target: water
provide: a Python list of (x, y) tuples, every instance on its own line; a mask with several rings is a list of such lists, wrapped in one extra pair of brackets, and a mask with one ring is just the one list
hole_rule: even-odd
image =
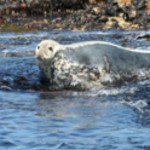
[[(146, 150), (150, 149), (150, 98), (149, 94), (150, 88), (150, 80), (139, 81), (118, 87), (109, 87), (101, 90), (96, 89), (86, 92), (61, 91), (59, 92), (47, 92), (47, 87), (40, 82), (40, 73), (35, 60), (31, 53), (39, 41), (43, 39), (50, 38), (54, 39), (64, 44), (87, 40), (104, 40), (126, 46), (150, 50), (150, 42), (144, 38), (146, 34), (150, 34), (150, 32), (139, 31), (129, 32), (125, 31), (89, 32), (70, 32), (66, 31), (62, 32), (55, 31), (51, 32), (21, 33), (4, 33), (0, 35), (0, 88), (1, 86), (0, 97), (0, 149), (4, 150), (8, 149), (13, 150), (24, 150), (28, 149), (39, 150), (55, 150), (59, 149), (64, 150), (69, 149), (84, 150), (109, 150), (121, 150), (139, 150), (143, 149)], [(21, 52), (22, 56), (15, 56), (9, 53), (16, 53)], [(6, 53), (11, 55), (5, 56)]]
[[(150, 145), (149, 143), (150, 135), (149, 123), (146, 119), (144, 122), (145, 117), (142, 113), (135, 109), (121, 102), (123, 102), (128, 97), (124, 96), (108, 96), (100, 98), (87, 98), (85, 99), (81, 97), (75, 98), (62, 97), (61, 95), (54, 96), (54, 94), (52, 98), (51, 94), (30, 93), (0, 92), (0, 106), (1, 120), (0, 124), (1, 128), (0, 133), (0, 149), (35, 149), (39, 150), (44, 149), (113, 149), (149, 149)], [(130, 95), (128, 99), (132, 100)]]

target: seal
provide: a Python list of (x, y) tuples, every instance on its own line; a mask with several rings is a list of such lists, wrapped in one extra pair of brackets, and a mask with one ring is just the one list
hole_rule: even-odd
[(127, 73), (133, 72), (144, 68), (149, 70), (150, 64), (150, 52), (142, 50), (136, 50), (124, 47), (107, 42), (101, 41), (93, 41), (81, 42), (68, 45), (62, 45), (55, 41), (51, 40), (44, 40), (39, 43), (35, 51), (39, 66), (41, 70), (45, 76), (49, 81), (50, 89), (66, 89), (85, 90), (89, 89), (95, 86), (103, 86), (102, 81), (103, 77), (104, 77), (108, 74), (116, 74), (123, 75)]

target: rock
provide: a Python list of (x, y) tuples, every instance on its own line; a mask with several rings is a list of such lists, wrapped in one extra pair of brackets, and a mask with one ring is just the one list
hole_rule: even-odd
[(5, 85), (1, 85), (3, 86), (0, 86), (0, 90), (7, 91), (11, 91), (13, 89), (10, 87)]
[(97, 3), (97, 1), (95, 0), (89, 0), (89, 4), (93, 4), (92, 5)]
[(146, 12), (149, 16), (150, 14), (150, 1), (147, 1), (146, 6)]
[(105, 29), (109, 29), (113, 27), (114, 25), (115, 28), (119, 28), (118, 27), (122, 29), (127, 29), (125, 28), (130, 29), (138, 29), (139, 28), (138, 24), (131, 24), (130, 22), (126, 22), (122, 17), (110, 17), (106, 23)]
[(48, 20), (44, 19), (45, 20), (41, 20), (37, 21), (35, 20), (30, 23), (25, 24), (25, 27), (32, 28), (44, 29), (48, 29), (49, 25), (49, 24)]
[(126, 7), (132, 4), (132, 0), (115, 0), (115, 1), (118, 5), (118, 6), (122, 8), (125, 7)]
[[(39, 75), (40, 73), (35, 61), (36, 60), (32, 57), (17, 57), (19, 58), (11, 57), (7, 58), (1, 58), (0, 61), (0, 89), (3, 90), (12, 90), (10, 89), (17, 90), (21, 90), (30, 89), (37, 90), (42, 88), (43, 89), (45, 88), (45, 84), (43, 85), (41, 85), (40, 80), (41, 77)], [(17, 65), (17, 70), (16, 68)]]
[(95, 14), (93, 15), (98, 15), (99, 14), (101, 10), (100, 7), (94, 7), (92, 10), (92, 12)]
[[(139, 1), (135, 0), (76, 0), (30, 0), (18, 1), (8, 0), (5, 2), (2, 0), (0, 0), (0, 31), (8, 31), (8, 27), (12, 29), (12, 23), (15, 28), (18, 27), (23, 26), (24, 30), (31, 29), (29, 30), (38, 29), (43, 30), (47, 29), (51, 30), (55, 29), (58, 30), (96, 30), (112, 28), (123, 29), (150, 29), (150, 1), (146, 0)], [(42, 18), (40, 17), (47, 19), (46, 23)], [(31, 17), (35, 17), (36, 15), (36, 19)]]

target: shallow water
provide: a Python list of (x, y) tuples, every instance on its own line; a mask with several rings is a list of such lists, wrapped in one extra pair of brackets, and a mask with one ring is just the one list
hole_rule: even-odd
[[(37, 150), (45, 149), (107, 149), (149, 149), (150, 147), (149, 141), (150, 137), (150, 125), (150, 118), (145, 115), (149, 115), (149, 109), (145, 109), (142, 113), (137, 109), (124, 103), (124, 101), (128, 100), (132, 101), (132, 96), (109, 96), (98, 98), (86, 98), (79, 97), (75, 98), (64, 97), (60, 95), (55, 96), (50, 94), (30, 93), (0, 92), (0, 104), (1, 120), (0, 124), (1, 128), (0, 133), (0, 149), (39, 149)], [(144, 97), (142, 100), (145, 101)]]
[[(0, 149), (23, 150), (29, 149), (42, 150), (48, 149), (52, 150), (59, 149), (79, 149), (107, 150), (109, 149), (128, 150), (134, 149), (139, 150), (143, 149), (147, 150), (150, 149), (150, 145), (149, 141), (150, 137), (150, 97), (149, 93), (150, 89), (150, 80), (141, 81), (123, 85), (120, 87), (112, 87), (99, 90), (100, 89), (94, 89), (88, 92), (75, 92), (71, 91), (51, 92), (46, 92), (46, 86), (40, 82), (40, 73), (32, 53), (37, 43), (42, 40), (48, 38), (54, 39), (64, 44), (87, 40), (101, 40), (108, 41), (125, 46), (150, 50), (150, 41), (144, 37), (150, 34), (150, 31), (139, 31), (129, 32), (125, 31), (89, 32), (83, 32), (54, 31), (52, 32), (18, 33), (4, 33), (0, 34), (0, 85), (1, 89), (0, 94), (0, 128)], [(22, 55), (17, 56), (18, 52)]]

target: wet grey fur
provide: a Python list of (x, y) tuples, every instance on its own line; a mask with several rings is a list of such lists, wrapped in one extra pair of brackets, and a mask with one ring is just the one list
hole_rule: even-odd
[[(85, 42), (69, 45), (61, 45), (60, 48), (56, 53), (52, 59), (46, 61), (49, 63), (44, 67), (43, 71), (49, 80), (50, 84), (50, 89), (71, 89), (84, 90), (89, 89), (95, 86), (101, 87), (107, 83), (119, 82), (125, 80), (130, 80), (136, 77), (136, 79), (138, 78), (139, 70), (144, 69), (148, 70), (150, 66), (150, 52), (147, 51), (137, 50), (126, 48), (106, 42), (98, 41), (92, 42)], [(66, 70), (65, 68), (69, 63), (69, 66)], [(109, 75), (109, 78), (105, 79), (108, 75)]]
[(82, 64), (87, 65), (94, 67), (99, 67), (104, 69), (106, 66), (105, 58), (107, 58), (108, 62), (110, 65), (110, 71), (115, 73), (131, 71), (138, 69), (145, 68), (149, 68), (150, 66), (150, 52), (145, 53), (144, 51), (128, 50), (126, 48), (114, 45), (100, 44), (96, 44), (93, 46), (94, 45), (81, 46), (74, 49), (76, 50), (69, 48), (65, 51), (63, 51), (64, 54), (68, 59), (76, 61)]

